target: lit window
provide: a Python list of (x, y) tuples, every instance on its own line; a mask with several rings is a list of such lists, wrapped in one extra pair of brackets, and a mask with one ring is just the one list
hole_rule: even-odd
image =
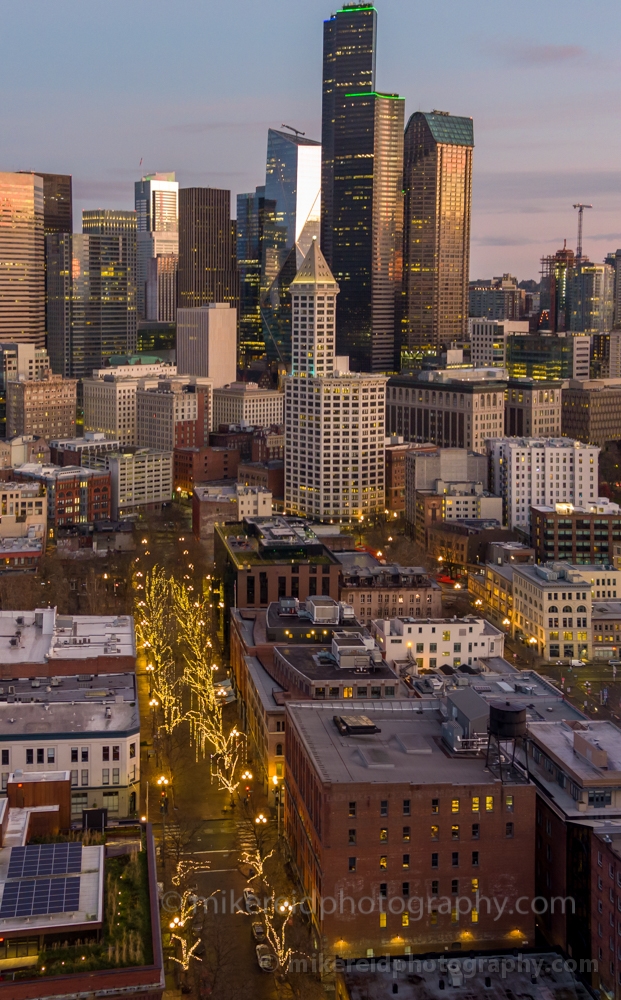
[(451, 809), (452, 813), (458, 813), (459, 811), (459, 799), (452, 799), (451, 805)]
[(486, 812), (492, 812), (494, 808), (494, 797), (492, 796), (486, 796)]

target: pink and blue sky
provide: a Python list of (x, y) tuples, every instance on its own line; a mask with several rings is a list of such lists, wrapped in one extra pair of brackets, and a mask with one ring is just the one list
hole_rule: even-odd
[[(2, 3), (0, 77), (0, 170), (32, 169), (73, 173), (77, 224), (82, 207), (133, 207), (133, 181), (146, 171), (175, 170), (182, 185), (228, 186), (234, 195), (263, 183), (267, 128), (285, 122), (320, 138), (322, 22), (336, 7), (325, 0), (112, 0), (102, 4), (87, 0), (6, 0)], [(377, 80), (379, 90), (398, 92), (406, 98), (406, 112), (437, 109), (474, 117), (475, 143), (471, 277), (485, 277), (509, 271), (521, 278), (537, 277), (539, 257), (563, 244), (575, 245), (576, 221), (572, 202), (593, 202), (593, 210), (585, 214), (584, 251), (596, 261), (621, 244), (621, 4), (616, 0), (587, 4), (580, 0), (450, 0), (376, 0), (379, 18)]]

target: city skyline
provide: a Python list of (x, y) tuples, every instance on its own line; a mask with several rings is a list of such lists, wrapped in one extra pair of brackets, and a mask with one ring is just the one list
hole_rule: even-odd
[[(229, 187), (234, 196), (260, 185), (267, 129), (287, 121), (314, 137), (320, 135), (322, 23), (337, 7), (318, 0), (292, 11), (278, 0), (255, 12), (235, 3), (207, 12), (188, 0), (180, 4), (174, 25), (154, 15), (145, 26), (136, 12), (119, 7), (113, 27), (94, 23), (92, 14), (69, 1), (63, 6), (62, 32), (42, 3), (5, 12), (5, 26), (12, 43), (0, 70), (5, 170), (46, 170), (73, 174), (76, 218), (83, 207), (131, 208), (133, 183), (146, 172), (176, 170), (181, 186)], [(550, 2), (542, 11), (529, 0), (521, 9), (523, 28), (511, 13), (484, 2), (463, 9), (448, 0), (433, 10), (405, 9), (394, 0), (383, 0), (378, 4), (378, 86), (404, 95), (407, 114), (438, 109), (474, 118), (477, 140), (474, 156), (471, 278), (511, 271), (521, 279), (538, 277), (539, 257), (556, 251), (565, 237), (574, 246), (576, 223), (571, 205), (578, 200), (594, 202), (585, 230), (584, 251), (595, 261), (621, 243), (621, 185), (616, 172), (620, 139), (604, 124), (617, 87), (614, 39), (621, 12), (607, 0), (600, 19), (585, 19), (578, 4)], [(77, 95), (55, 75), (51, 52), (72, 57), (81, 82)], [(159, 55), (173, 61), (164, 98), (156, 86)], [(221, 39), (231, 37), (244, 58), (231, 63)], [(277, 61), (264, 59), (267, 40), (281, 51)], [(139, 51), (132, 43), (135, 36), (144, 39)], [(182, 30), (189, 17), (193, 31)], [(130, 99), (119, 103), (121, 89)], [(100, 41), (85, 46), (86, 36)]]

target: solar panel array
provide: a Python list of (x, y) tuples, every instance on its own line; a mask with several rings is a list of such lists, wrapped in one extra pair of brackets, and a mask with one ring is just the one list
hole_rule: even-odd
[(82, 865), (82, 843), (55, 843), (53, 844), (30, 845), (12, 848), (10, 858), (7, 879), (13, 879), (49, 875), (60, 875), (80, 872)]
[(79, 907), (80, 877), (46, 878), (13, 881), (5, 884), (0, 911), (0, 918), (28, 917), (38, 915), (76, 911)]

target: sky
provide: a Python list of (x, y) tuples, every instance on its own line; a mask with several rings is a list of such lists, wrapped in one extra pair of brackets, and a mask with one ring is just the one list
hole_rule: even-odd
[[(99, 207), (133, 208), (133, 182), (146, 172), (175, 170), (182, 186), (200, 185), (229, 188), (234, 196), (264, 182), (267, 129), (286, 123), (320, 139), (322, 47), (322, 21), (338, 7), (327, 0), (150, 0), (139, 4), (138, 0), (0, 0), (0, 170), (33, 169), (74, 175), (74, 227), (78, 230), (81, 209)], [(538, 278), (539, 257), (576, 242), (576, 201), (594, 204), (585, 214), (584, 252), (597, 261), (621, 245), (621, 5), (618, 0), (602, 0), (596, 5), (567, 0), (378, 0), (377, 88), (405, 96), (407, 113), (436, 109), (473, 117), (475, 138), (471, 262), (471, 278), (513, 273), (520, 279)]]

